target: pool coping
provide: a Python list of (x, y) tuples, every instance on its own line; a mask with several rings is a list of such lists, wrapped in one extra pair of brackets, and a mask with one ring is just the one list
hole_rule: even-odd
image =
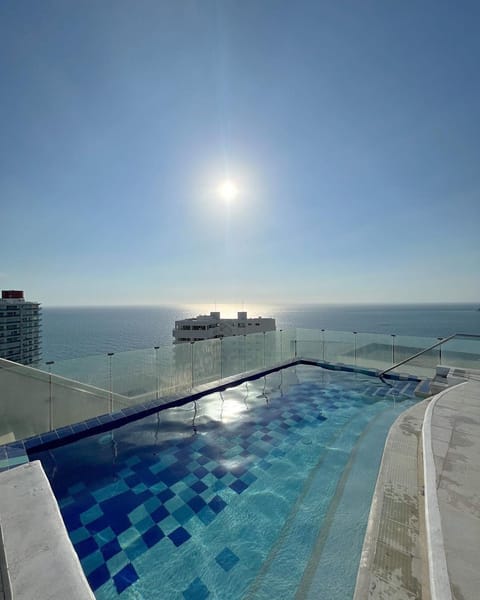
[[(431, 511), (431, 534), (429, 554), (432, 563), (430, 576), (438, 598), (478, 598), (478, 566), (480, 522), (479, 504), (480, 478), (478, 474), (480, 422), (480, 370), (445, 367), (445, 378), (453, 382), (462, 376), (464, 381), (440, 392), (433, 401), (430, 415), (424, 426), (425, 444), (431, 451), (429, 488), (426, 492), (426, 498), (435, 510)], [(438, 557), (439, 536), (443, 544), (443, 556)]]
[(426, 568), (427, 557), (423, 543), (424, 531), (422, 486), (423, 478), (421, 450), (421, 431), (425, 412), (428, 406), (428, 400), (423, 400), (401, 413), (393, 423), (387, 437), (370, 508), (370, 512), (358, 569), (354, 596), (354, 600), (364, 600), (368, 598), (416, 598), (419, 586), (423, 600), (430, 598)]
[(425, 502), (426, 540), (429, 571), (429, 581), (432, 598), (436, 600), (452, 600), (449, 572), (448, 572), (443, 531), (437, 492), (437, 476), (432, 443), (432, 419), (434, 409), (439, 400), (453, 389), (464, 385), (468, 382), (464, 382), (441, 392), (432, 398), (425, 412), (422, 430), (423, 458)]
[(0, 483), (4, 491), (0, 497), (1, 563), (4, 596), (6, 600), (29, 600), (33, 597), (40, 599), (47, 597), (51, 600), (95, 600), (80, 563), (69, 537), (59, 509), (58, 504), (40, 461), (34, 461), (0, 474)]
[[(5, 444), (0, 446), (0, 472), (11, 469), (29, 462), (29, 452), (50, 450), (65, 444), (79, 440), (86, 437), (118, 428), (128, 423), (169, 408), (177, 407), (196, 401), (209, 394), (224, 391), (230, 387), (254, 380), (289, 367), (299, 365), (309, 365), (337, 371), (354, 372), (376, 377), (380, 376), (381, 370), (340, 363), (332, 363), (312, 358), (297, 358), (285, 360), (271, 367), (248, 371), (194, 387), (186, 392), (164, 396), (135, 405), (129, 406), (114, 412), (104, 414), (40, 434)], [(406, 373), (389, 373), (381, 379), (421, 382), (421, 378)]]

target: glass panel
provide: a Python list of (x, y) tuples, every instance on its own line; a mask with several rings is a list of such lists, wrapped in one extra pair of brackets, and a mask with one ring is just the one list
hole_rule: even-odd
[(108, 371), (108, 379), (107, 390), (129, 397), (136, 397), (143, 396), (144, 401), (154, 396), (157, 387), (156, 366), (156, 354), (154, 348), (116, 353), (107, 357)]
[(51, 416), (52, 428), (57, 428), (91, 418), (103, 414), (107, 413), (114, 408), (113, 399), (108, 392), (80, 384), (71, 385), (69, 381), (56, 376), (52, 374), (51, 395)]
[(279, 346), (280, 342), (280, 332), (275, 331), (265, 332), (265, 366), (268, 367), (272, 366), (278, 363), (280, 359), (280, 350)]
[[(109, 389), (109, 371), (107, 353), (100, 355), (95, 355), (55, 362), (50, 367), (52, 373), (70, 379), (92, 385), (101, 389)], [(41, 368), (48, 371), (48, 366), (42, 366)]]
[(281, 353), (282, 357), (282, 360), (286, 360), (294, 358), (296, 355), (296, 331), (294, 328), (289, 330), (283, 330), (281, 337), (282, 349)]
[(327, 362), (342, 363), (353, 365), (355, 362), (355, 344), (354, 335), (352, 332), (324, 331), (325, 341), (325, 359)]
[(226, 337), (222, 339), (222, 371), (223, 377), (228, 377), (245, 371), (246, 360), (245, 351), (245, 341), (244, 336), (232, 336), (230, 337)]
[(393, 359), (395, 336), (383, 334), (357, 333), (355, 338), (356, 344), (356, 365), (359, 366), (381, 370), (385, 370), (393, 365)]
[(470, 369), (480, 370), (480, 337), (476, 338), (466, 338), (458, 337), (447, 342), (441, 346), (441, 364), (448, 366)]
[(297, 357), (308, 358), (320, 360), (325, 360), (325, 348), (324, 337), (325, 331), (320, 330), (297, 328), (296, 333), (297, 343), (296, 345)]
[(14, 436), (17, 440), (49, 430), (49, 378), (48, 374), (28, 367), (0, 359), (0, 387), (1, 391), (0, 412), (0, 436)]
[(221, 378), (221, 344), (219, 339), (208, 340), (195, 342), (192, 349), (193, 353), (193, 385), (196, 386), (217, 380)]
[(160, 395), (166, 395), (180, 392), (191, 388), (193, 384), (193, 375), (192, 371), (193, 357), (193, 344), (187, 343), (176, 344), (169, 347), (161, 347), (159, 352), (160, 390)]
[[(440, 351), (438, 347), (428, 351), (400, 366), (395, 369), (394, 372), (413, 375), (420, 377), (432, 377), (435, 373), (435, 368), (440, 362)], [(394, 363), (400, 362), (422, 351), (438, 342), (438, 338), (406, 336), (395, 336), (393, 352), (394, 359)]]
[(256, 370), (264, 367), (264, 337), (263, 333), (256, 333), (254, 334), (248, 334), (245, 338), (245, 366), (247, 371)]

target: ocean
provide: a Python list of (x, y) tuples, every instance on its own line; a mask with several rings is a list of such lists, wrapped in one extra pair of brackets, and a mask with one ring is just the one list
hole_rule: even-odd
[(172, 331), (175, 320), (208, 313), (212, 310), (220, 310), (223, 316), (236, 316), (236, 310), (247, 310), (251, 316), (276, 317), (277, 329), (306, 328), (434, 337), (445, 337), (454, 333), (480, 334), (480, 312), (478, 304), (340, 305), (276, 305), (218, 306), (193, 305), (185, 306), (89, 307), (43, 307), (43, 361), (56, 361), (109, 352), (118, 352), (172, 344)]

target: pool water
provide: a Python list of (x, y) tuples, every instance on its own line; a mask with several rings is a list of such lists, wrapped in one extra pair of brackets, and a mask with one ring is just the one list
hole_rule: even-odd
[(67, 529), (97, 599), (127, 598), (162, 599), (310, 598), (334, 600), (352, 597), (369, 508), (386, 435), (396, 416), (415, 401), (413, 393), (415, 382), (397, 381), (389, 384), (362, 374), (327, 370), (312, 366), (295, 366), (177, 408), (165, 410), (109, 432), (84, 439), (53, 450), (29, 455), (41, 460), (55, 492)]

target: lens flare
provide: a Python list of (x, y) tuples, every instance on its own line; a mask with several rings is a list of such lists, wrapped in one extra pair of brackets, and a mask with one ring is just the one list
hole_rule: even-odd
[(231, 179), (226, 179), (219, 185), (218, 190), (219, 196), (226, 202), (230, 202), (234, 200), (238, 197), (239, 191), (237, 185)]

